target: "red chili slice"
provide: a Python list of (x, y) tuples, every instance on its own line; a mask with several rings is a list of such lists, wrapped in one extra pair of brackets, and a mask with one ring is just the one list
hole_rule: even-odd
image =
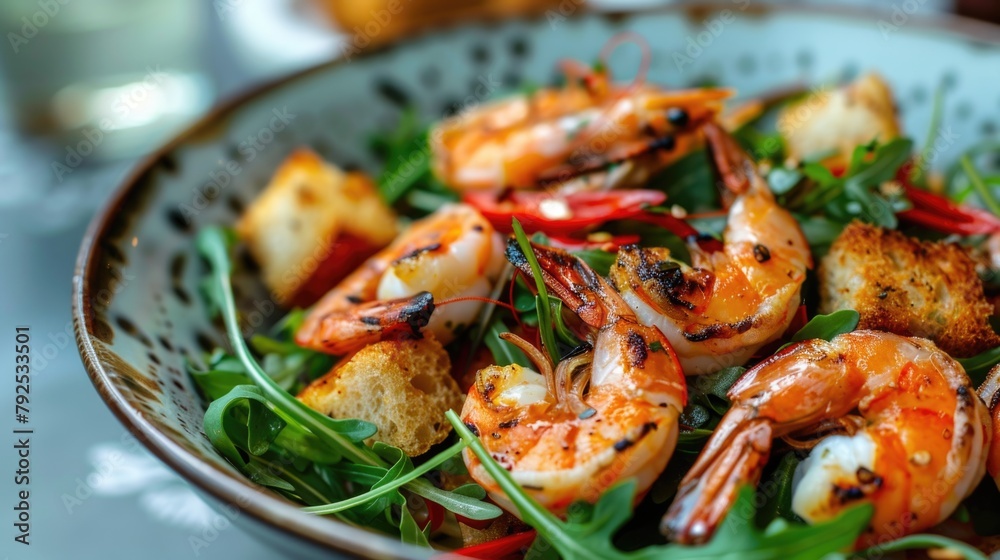
[(631, 218), (644, 213), (646, 207), (661, 204), (666, 200), (666, 195), (660, 191), (648, 190), (618, 190), (599, 192), (582, 192), (559, 196), (541, 191), (514, 191), (500, 195), (493, 192), (469, 192), (464, 197), (465, 201), (478, 209), (497, 230), (510, 233), (512, 218), (517, 218), (527, 233), (541, 231), (549, 235), (566, 236), (612, 220)]
[(623, 246), (638, 243), (641, 236), (633, 234), (620, 235), (610, 236), (606, 239), (599, 239), (595, 240), (590, 238), (583, 239), (572, 237), (567, 237), (550, 235), (549, 238), (553, 246), (570, 251), (574, 251), (596, 249), (614, 252)]
[[(944, 196), (926, 191), (915, 186), (909, 180), (913, 162), (902, 165), (896, 174), (896, 179), (903, 187), (906, 195), (913, 205), (912, 209), (898, 212), (897, 216), (905, 221), (926, 227), (943, 233), (965, 235), (988, 234), (1000, 231), (1000, 218), (983, 209), (956, 203)], [(830, 169), (834, 176), (840, 176), (846, 171), (842, 168)]]
[(530, 530), (484, 543), (456, 550), (447, 555), (488, 560), (503, 558), (513, 555), (518, 554), (532, 543), (536, 536), (536, 531)]
[(901, 219), (943, 232), (964, 235), (988, 234), (1000, 231), (1000, 218), (985, 210), (955, 203), (943, 196), (919, 189), (904, 182), (903, 187), (908, 198), (913, 204), (913, 208), (897, 213)]

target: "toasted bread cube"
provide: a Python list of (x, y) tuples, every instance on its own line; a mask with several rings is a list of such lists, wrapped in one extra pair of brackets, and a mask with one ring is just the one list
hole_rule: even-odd
[(1000, 338), (988, 323), (994, 307), (987, 300), (973, 261), (962, 248), (951, 243), (919, 241), (895, 231), (855, 222), (847, 227), (832, 245), (828, 254), (822, 261), (819, 270), (821, 301), (820, 312), (827, 313), (846, 308), (854, 309), (860, 313), (859, 328), (881, 330), (907, 336), (917, 336), (931, 339), (943, 350), (956, 357), (968, 357), (1000, 345)]
[(892, 92), (884, 80), (876, 74), (868, 74), (841, 88), (830, 91), (818, 91), (798, 102), (784, 108), (778, 117), (777, 130), (786, 140), (790, 159), (801, 160), (806, 157), (829, 152), (834, 153), (823, 162), (831, 167), (846, 166), (855, 147), (877, 140), (883, 143), (899, 136), (900, 129), (896, 115)]
[(308, 306), (376, 251), (389, 243), (397, 233), (396, 216), (382, 201), (370, 180), (360, 173), (346, 173), (334, 166), (326, 163), (316, 154), (301, 148), (289, 156), (278, 169), (268, 186), (246, 211), (237, 224), (237, 233), (247, 244), (253, 257), (260, 264), (264, 281), (281, 304)]
[(465, 398), (452, 376), (449, 356), (437, 339), (429, 336), (419, 340), (385, 341), (367, 346), (339, 364), (330, 372), (304, 389), (298, 397), (307, 406), (335, 418), (355, 418), (371, 422), (379, 428), (373, 439), (398, 447), (410, 456), (419, 456), (445, 439), (452, 429), (444, 414), (448, 409), (461, 410)]

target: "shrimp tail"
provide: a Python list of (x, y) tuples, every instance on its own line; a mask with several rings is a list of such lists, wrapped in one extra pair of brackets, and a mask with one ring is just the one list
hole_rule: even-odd
[(750, 190), (757, 175), (752, 161), (749, 156), (732, 136), (716, 123), (707, 123), (702, 128), (711, 152), (716, 167), (730, 198), (734, 195), (744, 194)]
[(772, 426), (766, 419), (751, 419), (742, 414), (727, 425), (718, 427), (727, 437), (714, 437), (680, 484), (677, 495), (661, 522), (660, 531), (673, 541), (690, 544), (703, 543), (712, 535), (735, 501), (740, 488), (746, 484), (756, 486), (769, 456), (772, 442)]
[[(610, 315), (632, 318), (633, 314), (625, 302), (602, 278), (580, 259), (562, 250), (532, 243), (531, 248), (538, 262), (545, 285), (557, 295), (571, 311), (578, 315), (582, 321), (592, 328), (600, 328), (607, 323)], [(509, 238), (505, 254), (507, 258), (516, 268), (529, 277), (534, 276), (528, 260), (515, 238)]]
[(409, 297), (363, 303), (352, 308), (328, 313), (321, 318), (315, 332), (297, 334), (296, 342), (302, 346), (333, 354), (342, 355), (383, 340), (407, 338), (420, 338), (422, 328), (427, 325), (435, 306), (432, 293), (424, 291)]

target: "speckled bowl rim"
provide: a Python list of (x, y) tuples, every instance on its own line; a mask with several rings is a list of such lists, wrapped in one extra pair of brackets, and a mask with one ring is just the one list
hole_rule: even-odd
[[(319, 72), (344, 64), (344, 60), (333, 60), (254, 87), (219, 104), (206, 115), (139, 163), (131, 172), (93, 219), (84, 236), (73, 275), (72, 312), (76, 343), (89, 377), (101, 397), (123, 425), (157, 457), (204, 492), (225, 504), (239, 504), (240, 509), (255, 519), (289, 535), (305, 539), (314, 545), (338, 552), (369, 557), (388, 554), (399, 558), (424, 558), (431, 553), (425, 549), (403, 544), (390, 538), (326, 518), (302, 514), (296, 505), (265, 490), (254, 488), (250, 483), (207, 463), (153, 427), (129, 402), (128, 398), (111, 383), (93, 345), (93, 318), (84, 303), (90, 299), (90, 283), (96, 267), (102, 264), (92, 259), (98, 241), (105, 236), (127, 196), (164, 157), (250, 100)], [(915, 19), (907, 24), (926, 30), (942, 30), (981, 42), (1000, 45), (1000, 25), (947, 14)], [(870, 19), (884, 16), (884, 12), (850, 7), (818, 7), (766, 4), (749, 7), (750, 16), (767, 16), (776, 11), (818, 16), (830, 15), (849, 19)], [(731, 8), (731, 4), (716, 2), (692, 2), (617, 12), (597, 12), (581, 9), (579, 17), (603, 17), (609, 19), (666, 13), (711, 12)], [(360, 59), (402, 47), (427, 33), (363, 53), (355, 58)], [(456, 26), (448, 26), (435, 31), (447, 30)], [(541, 19), (537, 16), (524, 21)]]

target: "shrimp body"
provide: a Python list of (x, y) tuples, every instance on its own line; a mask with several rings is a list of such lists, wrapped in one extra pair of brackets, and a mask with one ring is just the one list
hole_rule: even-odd
[(696, 463), (681, 482), (678, 494), (663, 520), (663, 532), (682, 542), (705, 542), (734, 501), (739, 485), (757, 483), (775, 438), (823, 438), (796, 470), (793, 483), (792, 511), (811, 523), (834, 518), (845, 509), (866, 502), (875, 506), (869, 529), (860, 536), (857, 546), (871, 546), (932, 527), (948, 517), (982, 479), (992, 432), (987, 408), (973, 390), (962, 366), (928, 340), (875, 331), (857, 331), (835, 337), (831, 342), (816, 339), (797, 344), (750, 369), (728, 392), (733, 405), (719, 424)]
[[(752, 169), (745, 172), (745, 178), (731, 177), (728, 182), (737, 193), (729, 211), (723, 250), (716, 252), (703, 251), (694, 240), (689, 242), (691, 266), (672, 258), (668, 249), (630, 246), (621, 248), (610, 273), (612, 282), (643, 324), (656, 325), (670, 340), (687, 375), (711, 373), (725, 367), (743, 364), (763, 345), (780, 337), (791, 321), (800, 303), (800, 288), (812, 263), (808, 244), (796, 220), (776, 202), (767, 185)], [(722, 151), (729, 150), (731, 158), (742, 158), (744, 168), (751, 166), (744, 156), (728, 144), (732, 141), (714, 126), (706, 126), (705, 131), (714, 145), (717, 161)]]
[[(438, 124), (430, 133), (434, 173), (446, 184), (457, 190), (531, 188), (588, 174), (590, 186), (612, 187), (632, 171), (632, 179), (640, 181), (701, 142), (695, 129), (719, 112), (730, 91), (709, 89), (672, 92), (650, 86), (617, 87), (610, 85), (606, 74), (597, 73), (584, 80), (570, 80), (570, 85), (560, 89), (542, 89), (530, 94), (520, 94), (463, 112)], [(613, 174), (605, 172), (612, 164), (631, 162)]]
[[(640, 494), (648, 488), (664, 468), (674, 448), (678, 432), (677, 419), (686, 402), (686, 384), (670, 345), (657, 328), (641, 325), (607, 283), (575, 257), (554, 249), (535, 247), (546, 283), (592, 330), (591, 342), (563, 359), (554, 370), (546, 357), (530, 344), (508, 334), (504, 338), (518, 344), (534, 360), (541, 373), (516, 365), (480, 369), (462, 412), (462, 418), (489, 451), (534, 499), (559, 515), (576, 500), (596, 501), (603, 491), (624, 478), (636, 478)], [(515, 514), (517, 510), (474, 455), (466, 450), (464, 457), (470, 473), (502, 507)], [(525, 258), (513, 241), (508, 247), (508, 259), (530, 274)]]
[(399, 335), (418, 335), (425, 326), (443, 345), (452, 340), (457, 330), (473, 321), (482, 304), (477, 301), (460, 301), (446, 307), (434, 308), (434, 300), (487, 296), (503, 265), (502, 240), (487, 220), (472, 207), (462, 204), (446, 205), (433, 214), (412, 224), (388, 247), (377, 253), (330, 291), (313, 307), (296, 336), (297, 343), (306, 347), (335, 354), (345, 354), (373, 342)]
[(987, 378), (977, 391), (979, 395), (990, 409), (993, 424), (992, 428), (993, 444), (990, 449), (987, 464), (987, 471), (1000, 489), (1000, 444), (996, 443), (1000, 441), (1000, 365), (996, 365), (989, 373)]

